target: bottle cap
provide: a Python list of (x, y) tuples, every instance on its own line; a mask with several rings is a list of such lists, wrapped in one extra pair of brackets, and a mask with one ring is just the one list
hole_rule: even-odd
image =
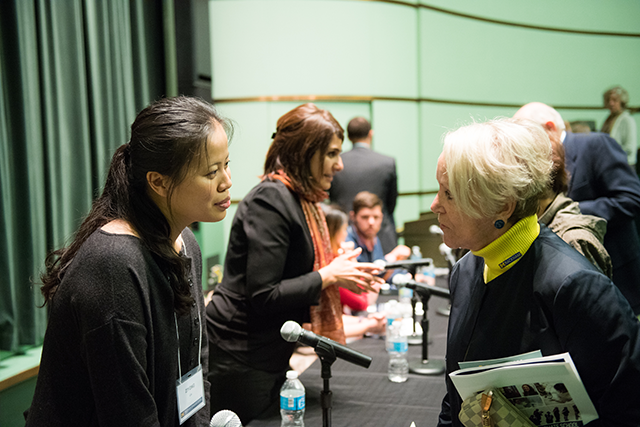
[(289, 370), (288, 372), (287, 370), (286, 377), (288, 379), (297, 379), (298, 377), (298, 372), (294, 370)]

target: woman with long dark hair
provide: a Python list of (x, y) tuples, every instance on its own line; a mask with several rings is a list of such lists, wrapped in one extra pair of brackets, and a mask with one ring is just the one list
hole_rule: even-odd
[[(122, 425), (175, 426), (209, 426), (209, 386), (205, 379), (208, 371), (208, 347), (201, 283), (202, 267), (200, 250), (192, 233), (187, 226), (196, 221), (216, 222), (223, 219), (229, 206), (230, 177), (227, 132), (231, 130), (228, 122), (219, 116), (211, 105), (195, 98), (177, 97), (157, 101), (140, 112), (131, 127), (131, 140), (118, 148), (113, 157), (102, 194), (96, 199), (70, 245), (52, 252), (47, 258), (42, 290), (50, 315), (35, 394), (27, 418), (27, 426), (81, 425), (86, 426)], [(186, 400), (178, 397), (178, 389), (190, 392)]]
[(314, 332), (345, 343), (338, 285), (355, 291), (372, 290), (371, 283), (377, 282), (375, 265), (355, 261), (360, 251), (351, 251), (334, 258), (325, 219), (319, 203), (326, 198), (334, 175), (343, 168), (340, 156), (343, 138), (343, 129), (330, 113), (309, 103), (297, 107), (279, 118), (273, 140), (266, 157), (263, 180), (248, 193), (239, 206), (232, 224), (222, 283), (217, 287), (207, 308), (207, 320), (211, 350), (210, 365), (212, 392), (212, 410), (229, 409), (237, 413), (244, 424), (262, 414), (269, 415), (277, 413), (279, 394), (296, 343), (286, 342), (280, 335), (281, 326), (290, 319), (299, 323), (311, 323)]

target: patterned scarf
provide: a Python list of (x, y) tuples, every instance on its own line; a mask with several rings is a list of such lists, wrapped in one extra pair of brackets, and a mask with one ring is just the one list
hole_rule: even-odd
[[(319, 203), (326, 197), (326, 192), (321, 192), (316, 195), (316, 200), (309, 200), (296, 190), (292, 182), (282, 169), (275, 173), (270, 173), (263, 179), (276, 180), (282, 181), (289, 190), (299, 195), (301, 204), (312, 239), (315, 257), (313, 271), (317, 271), (331, 262), (334, 257), (332, 251), (326, 219)], [(313, 333), (327, 337), (342, 344), (346, 342), (342, 320), (342, 307), (338, 285), (334, 284), (321, 291), (319, 305), (310, 307), (310, 315)]]

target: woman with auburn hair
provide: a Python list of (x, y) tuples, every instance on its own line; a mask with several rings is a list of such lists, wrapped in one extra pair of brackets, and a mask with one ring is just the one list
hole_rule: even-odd
[[(35, 392), (27, 417), (26, 426), (208, 426), (210, 421), (208, 372), (208, 344), (206, 331), (201, 322), (205, 317), (201, 283), (202, 269), (200, 249), (188, 225), (197, 221), (217, 222), (223, 219), (230, 204), (230, 179), (227, 131), (232, 129), (210, 104), (196, 98), (176, 97), (158, 100), (140, 112), (131, 126), (131, 140), (117, 149), (113, 156), (102, 194), (96, 199), (69, 246), (52, 252), (47, 258), (42, 290), (49, 309), (49, 318)], [(190, 411), (178, 401), (178, 393), (186, 387), (194, 390)]]
[[(446, 373), (459, 369), (459, 362), (503, 358), (540, 349), (544, 356), (569, 352), (600, 417), (593, 425), (640, 425), (640, 413), (636, 389), (640, 379), (640, 325), (627, 301), (614, 284), (585, 258), (545, 226), (538, 223), (536, 215), (540, 200), (548, 189), (553, 165), (551, 146), (548, 136), (540, 126), (525, 121), (502, 119), (466, 126), (446, 135), (436, 174), (440, 189), (430, 209), (437, 214), (445, 243), (450, 247), (471, 249), (453, 268), (450, 281), (451, 309), (447, 338)], [(462, 400), (447, 374), (447, 394), (443, 400), (438, 426), (463, 426), (458, 417)]]
[(280, 391), (295, 345), (281, 338), (280, 330), (285, 322), (311, 323), (314, 333), (345, 343), (338, 286), (357, 292), (373, 290), (371, 284), (378, 282), (376, 265), (355, 261), (360, 251), (349, 251), (334, 258), (325, 219), (319, 203), (325, 199), (335, 173), (343, 169), (340, 155), (343, 141), (343, 129), (330, 113), (311, 104), (303, 104), (280, 117), (266, 158), (263, 179), (240, 203), (232, 224), (222, 283), (217, 287), (207, 308), (207, 322), (211, 349), (210, 364), (212, 391), (212, 410), (229, 409), (237, 413), (244, 424), (261, 415), (269, 416), (277, 413)]

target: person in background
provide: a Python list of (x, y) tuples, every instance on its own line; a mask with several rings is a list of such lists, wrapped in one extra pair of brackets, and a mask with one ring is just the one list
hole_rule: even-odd
[(626, 155), (618, 143), (607, 135), (597, 132), (586, 134), (564, 132), (564, 120), (557, 111), (548, 105), (538, 102), (533, 102), (525, 105), (516, 112), (514, 118), (527, 119), (543, 126), (550, 138), (562, 141), (565, 152), (566, 168), (570, 177), (567, 197), (579, 203), (581, 214), (599, 216), (607, 221), (607, 230), (604, 240), (604, 245), (611, 258), (613, 269), (613, 281), (630, 303), (636, 314), (640, 315), (640, 240), (634, 218), (640, 216), (640, 180), (628, 165)]
[[(350, 214), (351, 225), (347, 228), (347, 242), (352, 242), (356, 248), (361, 248), (362, 252), (358, 259), (361, 262), (373, 262), (377, 260), (383, 260), (387, 262), (394, 262), (408, 259), (411, 254), (411, 250), (406, 245), (399, 245), (395, 247), (389, 252), (385, 254), (382, 248), (381, 242), (379, 238), (379, 233), (383, 220), (382, 202), (375, 194), (365, 191), (357, 193), (353, 201), (353, 208)], [(389, 280), (394, 271), (388, 271), (384, 278)]]
[[(178, 97), (158, 100), (140, 112), (131, 127), (131, 139), (114, 153), (102, 195), (96, 199), (69, 246), (55, 251), (47, 257), (42, 290), (50, 312), (35, 393), (26, 420), (26, 426), (122, 426), (127, 425), (180, 426), (208, 426), (210, 421), (208, 381), (204, 381), (208, 368), (207, 330), (202, 327), (204, 311), (201, 281), (202, 271), (201, 254), (193, 234), (187, 226), (196, 221), (216, 222), (223, 219), (230, 204), (229, 189), (231, 185), (227, 133), (229, 125), (210, 104), (194, 98)], [(180, 413), (186, 409), (178, 406), (176, 381), (185, 379), (189, 372), (197, 372), (192, 376), (203, 407), (182, 424)]]
[(355, 195), (362, 191), (368, 191), (377, 195), (382, 202), (383, 221), (379, 235), (382, 248), (385, 254), (397, 247), (397, 235), (393, 216), (398, 195), (396, 166), (394, 158), (376, 152), (371, 149), (373, 134), (369, 121), (362, 117), (356, 117), (349, 122), (347, 129), (349, 138), (353, 144), (353, 149), (343, 154), (344, 169), (334, 177), (334, 182), (329, 192), (331, 202), (339, 205), (344, 212), (350, 212)]
[(626, 108), (629, 101), (629, 96), (627, 91), (618, 85), (606, 91), (603, 95), (604, 105), (610, 112), (602, 127), (601, 132), (609, 134), (615, 140), (620, 144), (627, 156), (628, 163), (635, 170), (636, 160), (638, 147), (637, 142), (637, 128), (635, 120), (631, 116)]
[[(446, 245), (471, 249), (453, 268), (450, 284), (452, 305), (447, 336), (446, 364), (447, 374), (457, 370), (461, 361), (485, 360), (508, 357), (539, 349), (544, 356), (568, 352), (600, 417), (593, 425), (640, 425), (640, 411), (636, 389), (640, 379), (640, 325), (628, 302), (613, 283), (585, 258), (545, 226), (538, 223), (536, 215), (540, 200), (548, 189), (552, 167), (550, 140), (542, 128), (525, 120), (503, 119), (469, 125), (445, 135), (443, 151), (438, 160), (436, 173), (439, 189), (430, 209), (437, 215)], [(447, 393), (443, 400), (438, 426), (461, 426), (458, 416), (461, 406), (461, 398), (447, 375)]]
[(578, 204), (566, 196), (569, 178), (565, 168), (565, 157), (564, 148), (557, 135), (549, 135), (551, 140), (553, 166), (550, 185), (540, 202), (540, 206), (537, 214), (539, 222), (545, 225), (584, 256), (611, 280), (612, 276), (612, 266), (610, 256), (602, 244), (606, 233), (607, 224), (606, 220), (596, 216), (582, 214)]
[(361, 250), (348, 251), (334, 258), (331, 248), (327, 227), (320, 203), (326, 198), (335, 174), (343, 168), (341, 157), (343, 129), (330, 113), (312, 104), (304, 104), (293, 109), (278, 119), (276, 131), (266, 157), (263, 180), (242, 199), (232, 223), (222, 282), (217, 287), (207, 308), (207, 324), (210, 342), (210, 374), (212, 411), (227, 409), (234, 411), (245, 425), (256, 417), (278, 414), (279, 394), (296, 343), (284, 341), (279, 332), (285, 322), (311, 323), (313, 332), (343, 343), (345, 339), (338, 287), (345, 287), (357, 293), (374, 290), (371, 285), (381, 281), (377, 278), (378, 269), (374, 264), (356, 262)]
[[(369, 306), (375, 303), (377, 299), (379, 290), (379, 284), (373, 286), (376, 292), (367, 292), (359, 295), (347, 290), (343, 288), (340, 289), (340, 296), (344, 308), (350, 312), (342, 315), (346, 338), (360, 338), (369, 333), (379, 335), (384, 333), (386, 321), (384, 314), (377, 312), (373, 313), (369, 313), (365, 316), (356, 316), (350, 315), (351, 311), (360, 312), (366, 312)], [(348, 217), (337, 205), (322, 205), (322, 206), (326, 219), (331, 241), (332, 250), (335, 256), (338, 256), (345, 251), (345, 240), (347, 235)], [(348, 251), (353, 249), (352, 245), (346, 245)]]

